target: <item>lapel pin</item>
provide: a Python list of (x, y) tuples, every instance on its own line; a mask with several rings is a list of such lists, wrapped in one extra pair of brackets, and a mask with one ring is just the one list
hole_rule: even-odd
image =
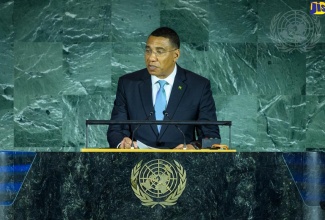
[(181, 90), (182, 90), (182, 86), (178, 86), (178, 89)]

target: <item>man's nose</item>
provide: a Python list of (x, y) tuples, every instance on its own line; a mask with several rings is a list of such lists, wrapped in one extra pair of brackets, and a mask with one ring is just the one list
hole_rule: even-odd
[(152, 51), (150, 55), (149, 56), (149, 60), (152, 61), (156, 61), (157, 59), (156, 53)]

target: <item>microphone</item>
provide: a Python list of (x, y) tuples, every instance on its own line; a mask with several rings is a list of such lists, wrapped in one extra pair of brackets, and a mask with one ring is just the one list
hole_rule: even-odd
[[(176, 127), (180, 132), (183, 136), (183, 142), (184, 140), (183, 145), (183, 150), (186, 150), (187, 149), (186, 144), (186, 140), (185, 136), (183, 132), (177, 124), (175, 124)], [(168, 114), (168, 112), (164, 111), (163, 112), (164, 116), (166, 116), (171, 122), (171, 119)]]
[[(132, 134), (131, 145), (131, 149), (134, 149), (134, 142), (133, 144), (134, 136), (135, 134), (138, 129), (142, 124), (140, 124), (133, 130)], [(145, 121), (149, 119), (154, 113), (153, 110), (152, 113), (151, 111), (147, 117), (146, 117)]]

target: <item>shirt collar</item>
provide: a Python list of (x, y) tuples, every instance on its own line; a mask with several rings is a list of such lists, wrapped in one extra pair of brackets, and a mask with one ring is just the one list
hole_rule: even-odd
[[(168, 77), (164, 79), (168, 84), (168, 85), (172, 86), (173, 85), (177, 70), (177, 65), (175, 64), (174, 70), (172, 72)], [(151, 80), (153, 85), (156, 84), (160, 79), (161, 81), (161, 79), (153, 75), (151, 75)]]

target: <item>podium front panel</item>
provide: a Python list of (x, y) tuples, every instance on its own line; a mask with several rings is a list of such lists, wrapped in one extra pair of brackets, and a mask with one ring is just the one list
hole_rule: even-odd
[(282, 153), (226, 153), (214, 152), (210, 153), (146, 152), (108, 152), (104, 153), (37, 153), (30, 169), (14, 202), (11, 206), (0, 206), (2, 219), (302, 219), (318, 210), (318, 216), (324, 216), (324, 211), (318, 207), (308, 206), (304, 201)]

